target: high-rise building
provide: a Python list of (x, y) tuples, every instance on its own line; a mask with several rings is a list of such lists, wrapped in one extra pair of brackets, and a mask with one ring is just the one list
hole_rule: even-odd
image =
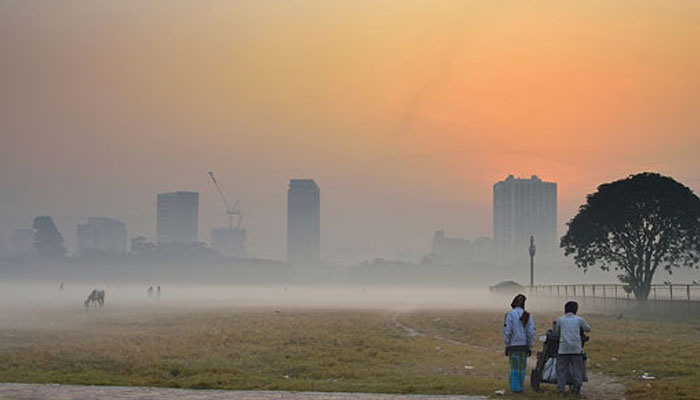
[(493, 187), (493, 231), (498, 261), (508, 263), (518, 260), (527, 260), (530, 236), (534, 236), (538, 257), (547, 257), (554, 256), (557, 252), (558, 247), (557, 228), (557, 183), (541, 181), (535, 174), (529, 179), (515, 178), (510, 174), (505, 180), (495, 183)]
[(318, 264), (320, 260), (320, 190), (313, 179), (291, 179), (288, 190), (287, 227), (287, 263), (302, 266), (313, 266)]
[(181, 243), (186, 244), (191, 244), (198, 241), (198, 218), (199, 200), (197, 192), (181, 191), (176, 192), (162, 193), (157, 195), (157, 242), (160, 244)]
[(77, 253), (82, 254), (89, 249), (98, 251), (118, 254), (126, 251), (127, 232), (125, 223), (111, 218), (103, 217), (89, 217), (87, 223), (77, 225)]

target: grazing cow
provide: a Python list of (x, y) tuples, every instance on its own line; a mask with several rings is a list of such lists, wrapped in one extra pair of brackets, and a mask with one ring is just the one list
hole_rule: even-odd
[(90, 306), (96, 304), (101, 308), (104, 304), (105, 291), (103, 290), (94, 289), (87, 298), (84, 303), (85, 309), (88, 310)]

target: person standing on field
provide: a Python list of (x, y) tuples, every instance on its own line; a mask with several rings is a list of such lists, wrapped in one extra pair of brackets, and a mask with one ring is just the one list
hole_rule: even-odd
[(557, 389), (559, 393), (564, 393), (569, 375), (571, 379), (571, 393), (575, 395), (580, 395), (583, 382), (583, 373), (584, 363), (582, 351), (582, 332), (590, 332), (591, 328), (587, 321), (583, 318), (576, 315), (578, 308), (578, 303), (574, 301), (570, 301), (565, 304), (565, 315), (557, 319), (554, 332), (560, 335), (559, 347), (556, 366), (557, 374)]
[(511, 304), (511, 309), (505, 316), (503, 331), (503, 339), (505, 346), (505, 352), (509, 359), (509, 381), (511, 392), (518, 393), (524, 391), (525, 376), (527, 361), (534, 343), (535, 331), (535, 326), (533, 318), (528, 312), (524, 310), (526, 298), (523, 294), (518, 294), (513, 300)]

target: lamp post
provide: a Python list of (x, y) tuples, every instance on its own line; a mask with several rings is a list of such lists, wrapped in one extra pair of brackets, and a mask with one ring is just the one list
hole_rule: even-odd
[(529, 249), (530, 261), (530, 288), (534, 288), (534, 258), (536, 251), (536, 247), (534, 243), (534, 237), (530, 235), (530, 245), (528, 251)]

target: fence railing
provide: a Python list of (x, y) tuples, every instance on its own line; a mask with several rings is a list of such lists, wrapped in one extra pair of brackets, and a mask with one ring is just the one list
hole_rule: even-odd
[[(548, 285), (538, 285), (528, 288), (530, 293), (534, 295), (542, 295), (555, 297), (604, 299), (619, 300), (634, 300), (634, 294), (627, 291), (625, 285), (619, 284), (552, 284)], [(647, 301), (662, 301), (696, 303), (700, 303), (700, 285), (696, 284), (653, 284)]]

